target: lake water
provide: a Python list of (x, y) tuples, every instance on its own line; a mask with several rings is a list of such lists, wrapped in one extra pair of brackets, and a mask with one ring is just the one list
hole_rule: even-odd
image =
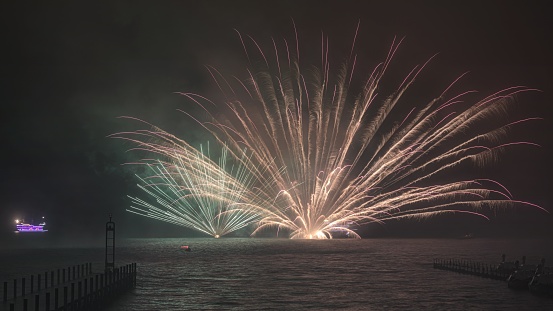
[[(552, 240), (450, 239), (387, 239), (331, 240), (243, 239), (237, 238), (207, 239), (130, 239), (118, 241), (116, 259), (118, 264), (136, 262), (138, 267), (137, 287), (110, 306), (109, 310), (302, 310), (553, 310), (553, 299), (535, 296), (528, 292), (510, 290), (504, 282), (432, 269), (432, 258), (452, 258), (469, 259), (489, 263), (498, 263), (505, 252), (508, 260), (515, 260), (527, 255), (527, 263), (538, 263), (541, 258), (546, 258), (546, 265), (552, 266), (553, 258)], [(39, 243), (14, 243), (0, 247), (0, 281), (92, 261), (94, 270), (101, 271), (105, 252), (101, 247), (45, 247)], [(192, 252), (179, 252), (180, 245), (190, 245)]]

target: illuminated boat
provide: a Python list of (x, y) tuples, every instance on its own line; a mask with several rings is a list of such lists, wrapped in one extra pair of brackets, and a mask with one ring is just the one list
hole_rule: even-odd
[(44, 228), (46, 226), (46, 222), (42, 222), (37, 225), (34, 225), (26, 223), (25, 224), (23, 220), (16, 220), (16, 227), (17, 231), (15, 231), (16, 233), (27, 232), (35, 233), (40, 232), (47, 232), (48, 230)]
[(186, 245), (182, 245), (181, 247), (180, 245), (180, 250), (188, 252), (192, 251), (191, 250), (191, 248), (190, 247)]

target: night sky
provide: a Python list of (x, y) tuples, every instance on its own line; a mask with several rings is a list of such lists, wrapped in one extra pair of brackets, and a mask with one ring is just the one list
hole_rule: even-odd
[[(357, 23), (361, 21), (357, 42), (358, 56), (369, 64), (382, 60), (394, 37), (406, 37), (389, 76), (399, 79), (415, 64), (423, 62), (436, 53), (440, 53), (426, 70), (418, 90), (426, 101), (438, 95), (444, 87), (465, 71), (470, 72), (461, 84), (462, 89), (477, 89), (484, 97), (503, 88), (515, 85), (526, 85), (543, 91), (518, 97), (521, 116), (538, 116), (545, 119), (524, 127), (513, 135), (541, 144), (541, 148), (514, 148), (495, 166), (487, 169), (486, 175), (502, 181), (517, 199), (534, 202), (553, 212), (550, 177), (552, 156), (553, 108), (552, 12), (544, 1), (385, 1), (267, 1), (30, 1), (5, 1), (2, 11), (2, 78), (1, 89), (2, 165), (0, 196), (1, 235), (13, 234), (13, 220), (24, 216), (27, 221), (46, 215), (53, 235), (100, 239), (109, 213), (113, 213), (120, 235), (134, 237), (156, 237), (194, 235), (190, 230), (133, 215), (124, 211), (130, 202), (126, 195), (136, 193), (133, 171), (122, 166), (129, 158), (126, 145), (106, 136), (129, 129), (137, 129), (136, 124), (116, 118), (125, 115), (144, 119), (196, 144), (205, 141), (206, 135), (175, 109), (182, 109), (194, 113), (194, 108), (174, 91), (189, 91), (209, 96), (215, 91), (204, 65), (212, 65), (231, 72), (244, 69), (246, 62), (235, 28), (267, 45), (271, 36), (292, 38), (294, 19), (300, 38), (300, 50), (319, 50), (321, 30), (330, 37), (331, 50), (349, 51)], [(553, 216), (529, 207), (500, 211), (489, 221), (463, 216), (447, 216), (421, 221), (404, 221), (365, 229), (364, 236), (421, 236), (450, 237), (470, 231), (483, 236), (535, 236), (553, 234)]]

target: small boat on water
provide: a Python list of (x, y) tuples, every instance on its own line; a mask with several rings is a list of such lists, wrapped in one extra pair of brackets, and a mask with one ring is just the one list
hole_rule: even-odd
[(182, 245), (181, 247), (180, 245), (180, 250), (188, 252), (192, 251), (191, 250), (191, 248), (187, 245)]

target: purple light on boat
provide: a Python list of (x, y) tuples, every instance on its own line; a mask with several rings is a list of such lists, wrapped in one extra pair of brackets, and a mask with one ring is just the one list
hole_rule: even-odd
[(43, 224), (38, 225), (22, 224), (16, 224), (17, 232), (46, 232), (49, 230), (45, 230)]

